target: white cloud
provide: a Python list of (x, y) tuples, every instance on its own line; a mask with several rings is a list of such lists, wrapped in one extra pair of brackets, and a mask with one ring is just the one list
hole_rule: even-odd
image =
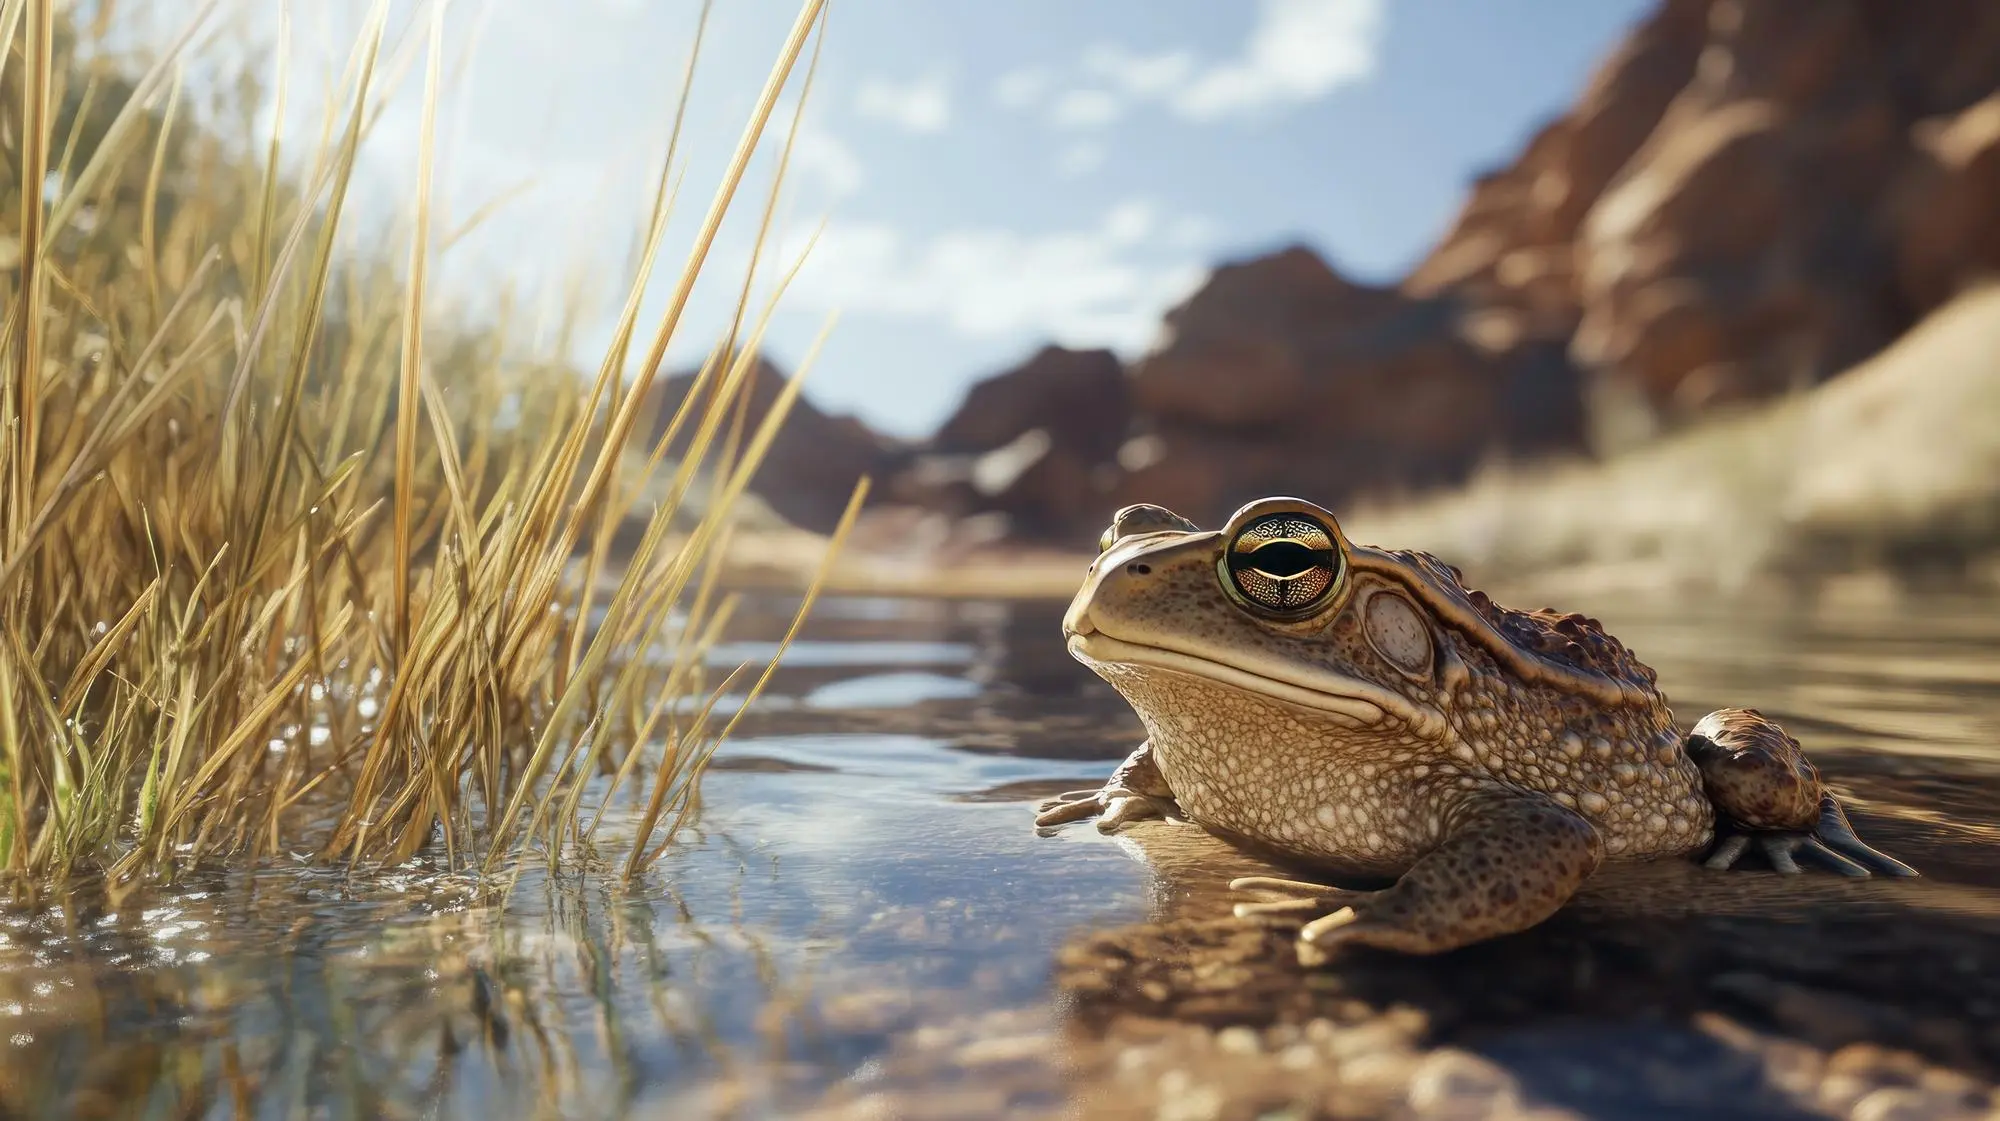
[(951, 114), (949, 85), (942, 74), (932, 73), (902, 84), (880, 77), (865, 79), (856, 94), (856, 110), (864, 116), (882, 120), (913, 133), (935, 133), (943, 130), (949, 122)]
[(1199, 121), (1281, 105), (1314, 100), (1345, 84), (1364, 80), (1373, 74), (1383, 23), (1383, 0), (1261, 0), (1259, 19), (1249, 35), (1242, 56), (1211, 68), (1172, 94), (1172, 105), (1182, 115)]
[(861, 186), (865, 177), (860, 161), (851, 148), (838, 138), (807, 126), (800, 129), (791, 154), (792, 165), (801, 172), (819, 181), (831, 195), (838, 197), (851, 194)]
[(1067, 179), (1083, 177), (1103, 165), (1106, 157), (1105, 145), (1092, 140), (1081, 140), (1067, 146), (1058, 156), (1055, 167), (1058, 176)]
[(1108, 346), (1134, 353), (1154, 339), (1162, 313), (1192, 292), (1208, 273), (1194, 247), (1163, 257), (1153, 235), (1173, 225), (1150, 203), (1134, 200), (1113, 207), (1094, 228), (1033, 234), (1001, 229), (959, 229), (920, 239), (882, 224), (833, 225), (825, 229), (787, 298), (853, 313), (939, 321), (961, 335), (984, 338), (1024, 335), (1047, 337), (1071, 346)]
[(1144, 200), (1127, 200), (1113, 207), (1106, 217), (1103, 228), (1104, 236), (1115, 245), (1130, 245), (1140, 243), (1158, 226), (1159, 218), (1156, 206)]
[(1134, 97), (1158, 97), (1182, 87), (1195, 69), (1194, 57), (1186, 51), (1175, 51), (1153, 56), (1138, 55), (1116, 46), (1099, 46), (1087, 52), (1081, 63), (1085, 72), (1108, 81)]
[(1220, 234), (1215, 223), (1196, 215), (1183, 215), (1174, 219), (1162, 233), (1162, 243), (1180, 249), (1201, 249), (1211, 244)]
[(1069, 89), (1050, 98), (1053, 79), (1043, 70), (1020, 70), (1004, 76), (996, 87), (995, 100), (1008, 108), (1029, 109), (1049, 102), (1048, 118), (1056, 127), (1076, 129), (1101, 128), (1121, 118), (1132, 103), (1158, 103), (1184, 119), (1205, 122), (1313, 101), (1343, 86), (1364, 81), (1373, 75), (1384, 24), (1384, 0), (1260, 0), (1257, 17), (1236, 55), (1202, 64), (1193, 52), (1176, 49), (1146, 56), (1115, 45), (1098, 45), (1082, 55)]
[(1098, 89), (1079, 89), (1066, 92), (1055, 101), (1050, 110), (1050, 121), (1058, 127), (1068, 129), (1089, 129), (1103, 127), (1115, 121), (1123, 114), (1125, 106), (1121, 99), (1109, 91)]
[(1021, 109), (1033, 106), (1045, 97), (1053, 81), (1053, 77), (1044, 70), (1028, 68), (1011, 71), (1001, 76), (995, 84), (993, 94), (996, 103), (1006, 108)]

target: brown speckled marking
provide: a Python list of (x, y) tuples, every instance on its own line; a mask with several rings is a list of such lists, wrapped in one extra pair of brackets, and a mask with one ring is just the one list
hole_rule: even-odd
[[(1150, 736), (1104, 791), (1070, 796), (1042, 808), (1045, 826), (1104, 812), (1108, 820), (1176, 811), (1196, 823), (1342, 870), (1403, 875), (1396, 888), (1307, 926), (1308, 942), (1364, 941), (1389, 948), (1434, 951), (1532, 925), (1561, 905), (1601, 859), (1636, 859), (1695, 853), (1711, 843), (1719, 808), (1736, 828), (1818, 831), (1764, 844), (1780, 871), (1800, 845), (1837, 848), (1884, 871), (1910, 871), (1861, 844), (1790, 736), (1752, 710), (1725, 710), (1701, 725), (1708, 733), (1683, 743), (1654, 672), (1592, 619), (1559, 611), (1513, 611), (1464, 586), (1457, 571), (1425, 554), (1364, 548), (1347, 542), (1329, 513), (1295, 499), (1268, 499), (1243, 507), (1222, 532), (1203, 532), (1161, 507), (1122, 510), (1063, 623), (1072, 653), (1127, 697)], [(1223, 591), (1217, 566), (1237, 527), (1272, 513), (1302, 514), (1324, 524), (1347, 559), (1346, 583), (1311, 618), (1270, 618), (1236, 603)], [(1727, 866), (1744, 850), (1732, 838), (1711, 865)], [(1428, 628), (1428, 649), (1404, 630), (1409, 618)], [(1132, 775), (1158, 777), (1164, 790), (1135, 790)], [(1867, 870), (1837, 856), (1851, 875)], [(1377, 631), (1366, 630), (1373, 602)]]

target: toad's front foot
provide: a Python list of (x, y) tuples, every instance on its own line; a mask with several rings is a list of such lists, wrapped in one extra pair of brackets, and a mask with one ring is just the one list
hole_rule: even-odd
[(1069, 823), (1096, 817), (1099, 831), (1109, 834), (1128, 822), (1152, 819), (1162, 819), (1177, 815), (1177, 806), (1173, 801), (1136, 793), (1123, 788), (1108, 785), (1100, 790), (1067, 792), (1039, 805), (1036, 820), (1037, 829), (1052, 830)]
[(1046, 831), (1095, 816), (1099, 831), (1109, 834), (1131, 821), (1179, 817), (1179, 807), (1172, 791), (1154, 764), (1149, 744), (1142, 744), (1112, 775), (1101, 789), (1069, 792), (1038, 806), (1036, 828)]
[(1777, 722), (1754, 709), (1721, 709), (1705, 717), (1689, 735), (1686, 749), (1701, 771), (1708, 796), (1718, 813), (1718, 842), (1705, 862), (1710, 869), (1730, 869), (1755, 845), (1779, 873), (1799, 874), (1798, 857), (1805, 857), (1845, 875), (1864, 878), (1876, 872), (1894, 876), (1916, 876), (1916, 870), (1870, 847), (1858, 837), (1837, 798), (1823, 787), (1817, 771), (1797, 743)]

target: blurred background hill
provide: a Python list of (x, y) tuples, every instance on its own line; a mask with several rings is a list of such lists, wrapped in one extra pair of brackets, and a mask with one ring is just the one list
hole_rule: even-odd
[(1254, 496), (1294, 492), (1364, 517), (1397, 545), (1444, 548), (1473, 565), (1531, 567), (1604, 558), (1670, 560), (1694, 537), (1738, 566), (1862, 564), (1973, 556), (1999, 541), (2000, 301), (1975, 289), (2000, 267), (2000, 6), (1944, 0), (1667, 0), (1629, 30), (1568, 109), (1536, 131), (1513, 158), (1475, 179), (1447, 233), (1397, 282), (1346, 277), (1309, 244), (1223, 262), (1159, 323), (1153, 344), (1128, 363), (1110, 351), (1044, 346), (976, 385), (933, 434), (913, 441), (802, 407), (757, 484), (784, 517), (809, 530), (830, 527), (855, 476), (873, 473), (882, 539), (1000, 540), (1083, 550), (1118, 505), (1157, 501), (1211, 525)]

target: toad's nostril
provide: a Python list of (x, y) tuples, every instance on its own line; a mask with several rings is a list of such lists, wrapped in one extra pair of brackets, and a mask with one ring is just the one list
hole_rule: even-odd
[(1126, 570), (1128, 574), (1138, 576), (1150, 575), (1151, 571), (1150, 565), (1142, 563), (1133, 563), (1127, 565)]

